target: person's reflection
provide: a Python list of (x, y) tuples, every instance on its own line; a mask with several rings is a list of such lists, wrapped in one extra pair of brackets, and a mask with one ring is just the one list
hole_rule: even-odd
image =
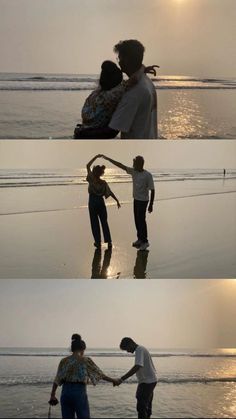
[(96, 249), (94, 253), (94, 255), (92, 265), (92, 274), (91, 279), (107, 279), (108, 274), (107, 272), (109, 268), (112, 254), (112, 249), (106, 249), (104, 253), (103, 264), (102, 263), (102, 253), (101, 249)]
[(147, 250), (144, 251), (138, 250), (135, 264), (133, 272), (134, 278), (141, 279), (147, 278), (146, 277), (146, 270), (148, 258), (149, 251)]

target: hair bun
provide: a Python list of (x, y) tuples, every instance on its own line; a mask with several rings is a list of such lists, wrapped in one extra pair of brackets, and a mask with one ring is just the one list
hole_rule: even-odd
[(81, 340), (81, 336), (78, 334), (73, 334), (71, 338), (72, 341), (76, 341), (80, 342)]

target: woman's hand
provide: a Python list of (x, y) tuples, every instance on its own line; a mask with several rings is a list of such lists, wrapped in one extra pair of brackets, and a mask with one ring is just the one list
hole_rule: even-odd
[(153, 65), (145, 67), (144, 72), (146, 73), (153, 74), (155, 77), (157, 73), (156, 72), (155, 67), (157, 68), (161, 68), (157, 65)]
[(55, 395), (51, 395), (50, 399), (48, 403), (52, 406), (56, 406), (59, 402)]

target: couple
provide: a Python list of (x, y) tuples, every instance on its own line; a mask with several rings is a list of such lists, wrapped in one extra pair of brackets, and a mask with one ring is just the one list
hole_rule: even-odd
[(90, 418), (89, 406), (86, 386), (90, 381), (94, 386), (101, 380), (113, 383), (113, 386), (119, 386), (128, 378), (136, 374), (138, 382), (137, 392), (136, 393), (138, 418), (143, 419), (150, 418), (152, 413), (152, 405), (153, 395), (157, 382), (157, 377), (155, 368), (152, 360), (150, 354), (147, 349), (139, 345), (130, 338), (126, 337), (121, 340), (120, 349), (135, 354), (135, 365), (124, 375), (118, 379), (114, 379), (104, 374), (91, 358), (85, 356), (86, 344), (77, 333), (72, 335), (71, 349), (72, 355), (62, 359), (59, 364), (57, 374), (52, 387), (51, 396), (49, 402), (50, 405), (55, 405), (59, 402), (56, 397), (56, 391), (58, 387), (62, 385), (61, 400), (62, 419), (73, 419), (76, 413), (77, 418), (86, 419)]
[[(129, 167), (106, 156), (98, 154), (87, 165), (87, 180), (89, 184), (88, 188), (89, 196), (89, 210), (91, 226), (94, 239), (94, 247), (101, 248), (101, 234), (99, 220), (102, 227), (104, 238), (104, 242), (108, 244), (108, 248), (112, 248), (112, 240), (107, 218), (107, 212), (103, 197), (107, 198), (110, 196), (116, 201), (118, 209), (120, 208), (120, 203), (118, 199), (112, 191), (106, 181), (100, 178), (105, 174), (105, 166), (95, 165), (91, 171), (91, 166), (97, 158), (104, 158), (119, 168), (123, 170), (128, 174), (132, 176), (133, 184), (133, 207), (136, 230), (137, 230), (137, 240), (133, 242), (133, 246), (143, 251), (147, 249), (149, 245), (147, 234), (146, 213), (147, 207), (149, 213), (152, 213), (155, 194), (154, 184), (152, 174), (144, 169), (144, 158), (141, 156), (136, 156), (133, 160), (133, 167)], [(151, 193), (149, 202), (149, 190)]]
[[(146, 73), (156, 74), (155, 66), (146, 67), (143, 65), (144, 47), (138, 40), (129, 40), (121, 41), (114, 47), (114, 51), (118, 56), (119, 67), (111, 61), (104, 61), (101, 67), (101, 71), (98, 88), (93, 91), (86, 100), (82, 110), (82, 124), (78, 124), (75, 129), (74, 134), (74, 139), (100, 139), (115, 138), (120, 131), (122, 139), (157, 139), (157, 97), (155, 87), (151, 80), (147, 77)], [(124, 73), (128, 76), (128, 80), (124, 81), (122, 73)]]

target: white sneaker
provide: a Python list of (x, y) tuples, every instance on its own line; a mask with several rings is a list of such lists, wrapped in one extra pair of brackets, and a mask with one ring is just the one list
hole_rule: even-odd
[(139, 248), (139, 250), (144, 251), (149, 247), (149, 242), (144, 242), (146, 243), (142, 243)]
[(134, 247), (139, 248), (142, 243), (141, 240), (138, 240), (132, 243), (133, 248)]

